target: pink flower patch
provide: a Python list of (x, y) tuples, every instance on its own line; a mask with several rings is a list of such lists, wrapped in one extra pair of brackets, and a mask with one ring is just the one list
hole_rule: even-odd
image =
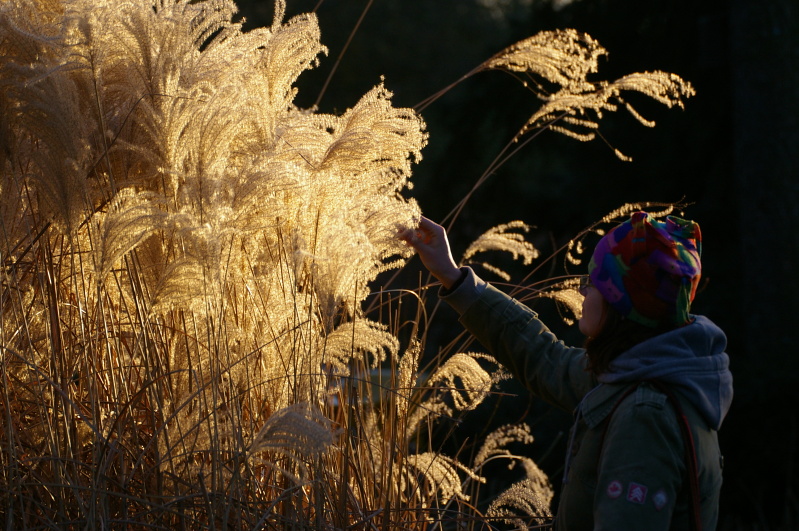
[(623, 487), (620, 481), (614, 479), (608, 486), (606, 492), (609, 498), (614, 499), (618, 498), (623, 492)]

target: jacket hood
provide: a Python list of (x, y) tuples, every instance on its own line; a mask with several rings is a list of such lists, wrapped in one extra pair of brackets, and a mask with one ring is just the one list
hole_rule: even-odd
[(603, 383), (622, 383), (646, 380), (657, 380), (671, 387), (689, 400), (703, 416), (711, 427), (718, 430), (731, 405), (733, 395), (732, 375), (729, 369), (729, 357), (725, 351), (727, 342), (724, 332), (704, 316), (695, 316), (692, 323), (652, 338), (637, 345), (620, 355), (610, 363), (608, 370), (597, 378)]

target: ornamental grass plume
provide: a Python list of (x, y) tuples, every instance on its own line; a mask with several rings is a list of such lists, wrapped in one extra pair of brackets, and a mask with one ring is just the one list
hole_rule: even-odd
[[(544, 104), (529, 118), (517, 135), (516, 139), (530, 132), (547, 128), (582, 141), (594, 140), (605, 112), (615, 112), (621, 105), (644, 126), (654, 127), (655, 123), (643, 117), (622, 94), (626, 92), (638, 92), (670, 108), (676, 106), (684, 109), (683, 99), (695, 95), (692, 85), (675, 74), (659, 71), (628, 74), (614, 81), (591, 81), (588, 76), (598, 71), (598, 60), (609, 53), (587, 34), (569, 29), (543, 32), (510, 46), (484, 63), (483, 68), (503, 70), (525, 76), (525, 84)], [(632, 160), (616, 148), (615, 153), (621, 160)]]
[[(106, 526), (129, 523), (255, 526), (267, 506), (299, 519), (320, 509), (293, 505), (289, 478), (312, 476), (338, 431), (331, 424), (317, 422), (314, 451), (296, 453), (303, 436), (275, 438), (280, 422), (299, 408), (316, 420), (328, 406), (332, 381), (396, 355), (396, 340), (359, 310), (377, 273), (401, 265), (410, 252), (395, 238), (396, 230), (419, 219), (418, 205), (401, 195), (428, 139), (422, 119), (411, 110), (392, 107), (390, 92), (380, 83), (340, 117), (296, 108), (294, 81), (325, 52), (314, 14), (284, 20), (284, 2), (277, 1), (273, 26), (243, 33), (232, 1), (12, 0), (0, 6), (2, 190), (3, 274), (1, 335), (4, 387), (3, 488), (9, 520), (28, 528), (72, 521)], [(203, 504), (193, 501), (199, 492), (212, 493)]]
[[(392, 107), (391, 94), (381, 82), (338, 117), (295, 107), (293, 82), (325, 52), (313, 14), (283, 21), (284, 3), (277, 2), (273, 26), (243, 33), (231, 1), (11, 0), (0, 8), (2, 140), (2, 315), (3, 397), (2, 482), (7, 522), (20, 528), (49, 527), (68, 522), (87, 528), (117, 526), (187, 527), (338, 526), (377, 519), (385, 526), (429, 521), (437, 500), (463, 500), (459, 476), (470, 468), (436, 452), (410, 453), (415, 411), (432, 412), (414, 398), (421, 347), (415, 342), (401, 357), (398, 339), (385, 324), (369, 320), (361, 307), (377, 274), (401, 266), (410, 253), (395, 233), (419, 219), (418, 205), (401, 195), (428, 139), (423, 120), (412, 110)], [(388, 409), (371, 409), (370, 389), (359, 380), (386, 362), (398, 368)], [(471, 402), (486, 394), (488, 381), (477, 391), (440, 390)]]
[[(504, 49), (485, 61), (453, 83), (420, 103), (417, 107), (421, 111), (456, 85), (478, 73), (491, 70), (505, 71), (517, 77), (543, 104), (530, 116), (512, 141), (517, 142), (522, 136), (548, 129), (582, 141), (589, 141), (596, 138), (600, 122), (606, 112), (615, 112), (622, 106), (640, 123), (647, 127), (654, 127), (656, 122), (645, 119), (625, 97), (624, 93), (637, 92), (666, 106), (684, 108), (684, 99), (694, 95), (695, 91), (691, 84), (675, 74), (659, 71), (632, 73), (613, 81), (588, 79), (598, 72), (599, 59), (608, 55), (607, 50), (588, 34), (571, 29), (539, 32)], [(484, 173), (490, 173), (506, 159), (500, 158)], [(615, 153), (621, 160), (632, 160), (616, 148)]]

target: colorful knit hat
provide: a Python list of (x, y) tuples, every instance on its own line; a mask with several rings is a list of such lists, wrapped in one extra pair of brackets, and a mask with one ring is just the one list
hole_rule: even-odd
[(689, 312), (701, 274), (701, 232), (697, 223), (669, 215), (664, 221), (659, 221), (645, 212), (634, 212), (630, 219), (619, 225), (606, 234), (597, 245), (588, 267), (591, 281), (607, 302), (623, 316), (650, 327), (657, 327), (664, 324), (683, 325), (690, 321)]

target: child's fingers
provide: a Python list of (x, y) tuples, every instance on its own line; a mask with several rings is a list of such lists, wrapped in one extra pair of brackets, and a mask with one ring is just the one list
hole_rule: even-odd
[(409, 245), (415, 248), (422, 243), (429, 243), (429, 236), (426, 236), (425, 232), (419, 229), (404, 229), (398, 233), (397, 237), (404, 242)]
[(413, 247), (417, 247), (420, 245), (429, 245), (433, 242), (435, 234), (435, 230), (438, 226), (428, 218), (422, 217), (417, 228), (404, 228), (398, 232), (397, 237)]
[(417, 241), (426, 244), (424, 245), (429, 245), (432, 241), (432, 233), (428, 230), (417, 229), (416, 234)]

